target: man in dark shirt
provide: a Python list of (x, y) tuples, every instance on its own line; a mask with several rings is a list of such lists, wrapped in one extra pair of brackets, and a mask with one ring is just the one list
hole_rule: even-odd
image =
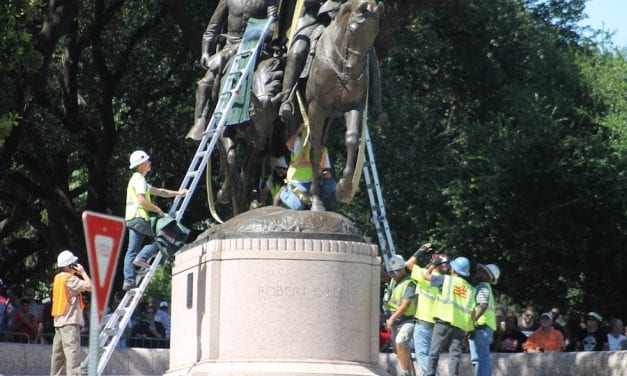
[(165, 328), (162, 323), (155, 321), (155, 314), (156, 308), (153, 306), (149, 305), (144, 309), (143, 316), (144, 318), (137, 323), (133, 325), (131, 336), (128, 340), (128, 347), (139, 347), (154, 348), (165, 347), (166, 341), (164, 340), (165, 336)]
[(597, 312), (589, 312), (586, 318), (586, 330), (581, 333), (578, 339), (577, 346), (577, 351), (608, 351), (609, 349), (607, 334), (600, 326), (602, 318)]
[(504, 353), (508, 353), (523, 352), (523, 345), (527, 338), (523, 333), (518, 330), (517, 321), (516, 316), (508, 316), (505, 321), (505, 330), (497, 332), (496, 339), (494, 345), (494, 351)]

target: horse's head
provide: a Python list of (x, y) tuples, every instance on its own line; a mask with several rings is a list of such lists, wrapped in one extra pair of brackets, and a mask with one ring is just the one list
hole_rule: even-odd
[(374, 0), (351, 0), (343, 5), (349, 9), (344, 9), (348, 18), (346, 29), (346, 42), (348, 66), (355, 67), (362, 61), (367, 54), (367, 50), (372, 46), (379, 31), (379, 19), (384, 10), (384, 6), (381, 2), (377, 4)]

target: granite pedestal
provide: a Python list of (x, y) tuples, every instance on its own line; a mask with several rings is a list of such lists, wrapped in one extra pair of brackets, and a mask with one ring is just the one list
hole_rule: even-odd
[(378, 342), (380, 263), (376, 246), (365, 242), (355, 227), (345, 218), (335, 213), (295, 212), (269, 206), (245, 213), (222, 225), (213, 228), (177, 255), (173, 269), (171, 347), (168, 375), (381, 375), (385, 373), (379, 365)]

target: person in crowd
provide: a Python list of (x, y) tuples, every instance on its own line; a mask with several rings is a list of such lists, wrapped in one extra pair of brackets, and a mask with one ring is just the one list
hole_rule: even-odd
[(165, 215), (162, 209), (151, 201), (153, 196), (166, 197), (182, 196), (187, 193), (187, 189), (176, 191), (153, 187), (147, 183), (145, 176), (151, 171), (151, 162), (148, 154), (140, 150), (136, 150), (131, 155), (129, 161), (129, 168), (134, 171), (127, 186), (125, 216), (126, 226), (129, 230), (128, 245), (124, 260), (124, 281), (122, 289), (127, 290), (136, 287), (134, 266), (146, 269), (150, 267), (147, 261), (158, 252), (157, 242), (151, 240), (148, 244), (141, 248), (146, 237), (153, 238), (154, 234), (149, 221), (149, 213), (154, 213), (160, 217)]
[(496, 306), (493, 292), (491, 286), (496, 284), (500, 275), (500, 269), (494, 264), (477, 264), (477, 269), (473, 278), (476, 282), (475, 291), (475, 308), (472, 314), (472, 319), (474, 323), (474, 331), (469, 334), (469, 345), (471, 362), (475, 371), (475, 376), (491, 376), (492, 372), (490, 353), (490, 345), (493, 338), (493, 335), (497, 328), (496, 324), (495, 307)]
[(620, 343), (622, 341), (626, 339), (625, 334), (625, 328), (621, 319), (617, 318), (612, 318), (610, 321), (610, 330), (607, 336), (608, 338), (608, 345), (610, 351), (615, 351)]
[(539, 324), (534, 320), (536, 319), (535, 314), (536, 316), (535, 310), (533, 306), (526, 306), (521, 316), (520, 321), (519, 329), (525, 336), (529, 337), (533, 332), (539, 328)]
[(456, 257), (450, 264), (450, 275), (433, 275), (434, 265), (430, 265), (425, 271), (424, 278), (430, 281), (432, 286), (436, 287), (440, 290), (433, 309), (434, 325), (426, 376), (435, 376), (441, 351), (449, 343), (449, 376), (455, 376), (459, 375), (459, 364), (463, 347), (463, 342), (467, 333), (473, 330), (472, 314), (474, 310), (474, 287), (467, 280), (470, 275), (470, 261), (465, 257)]
[(52, 339), (54, 335), (54, 324), (53, 319), (51, 314), (52, 310), (52, 304), (50, 298), (47, 298), (42, 301), (43, 310), (42, 308), (42, 315), (38, 323), (37, 339), (39, 344), (52, 344)]
[(555, 306), (551, 307), (550, 312), (553, 317), (553, 325), (554, 329), (559, 330), (565, 338), (565, 330), (564, 328), (558, 321), (561, 315), (559, 307)]
[(13, 320), (20, 310), (20, 304), (21, 288), (17, 285), (10, 285), (6, 290), (6, 299), (5, 320), (5, 324), (7, 329), (11, 327)]
[(131, 336), (128, 340), (128, 347), (139, 347), (154, 348), (165, 347), (165, 328), (162, 323), (155, 320), (155, 316), (156, 308), (150, 304), (143, 308), (143, 318), (132, 326)]
[[(417, 283), (418, 296), (417, 307), (415, 317), (415, 323), (413, 336), (418, 366), (422, 374), (426, 374), (429, 353), (434, 324), (433, 309), (439, 291), (437, 287), (431, 286), (431, 282), (424, 278), (425, 268), (419, 266), (417, 262), (423, 253), (433, 251), (433, 247), (431, 243), (426, 243), (421, 246), (407, 262), (408, 268), (411, 269), (411, 278)], [(434, 265), (433, 275), (443, 275), (449, 273), (450, 265), (450, 261), (449, 257), (443, 254), (433, 254), (429, 265)]]
[(540, 318), (540, 328), (535, 331), (527, 340), (524, 345), (525, 352), (553, 352), (564, 351), (564, 340), (561, 332), (553, 328), (553, 318), (550, 312), (544, 312)]
[(577, 351), (577, 345), (580, 334), (582, 330), (580, 326), (580, 319), (574, 318), (570, 318), (566, 323), (564, 327), (565, 335), (564, 333), (565, 349), (566, 352), (572, 352)]
[(34, 287), (28, 287), (24, 289), (24, 296), (30, 299), (30, 312), (36, 317), (38, 321), (42, 318), (42, 314), (43, 306), (37, 299), (37, 295)]
[(281, 156), (276, 159), (272, 173), (268, 178), (262, 188), (260, 193), (259, 200), (260, 205), (266, 205), (268, 200), (268, 196), (270, 196), (270, 200), (274, 204), (275, 198), (283, 186), (285, 186), (288, 167), (288, 165), (284, 156)]
[(14, 338), (14, 342), (26, 343), (30, 343), (34, 341), (37, 331), (38, 318), (30, 312), (31, 300), (27, 297), (22, 297), (20, 300), (20, 310), (15, 316), (11, 323), (10, 330), (15, 333)]
[(169, 340), (170, 338), (170, 332), (171, 318), (169, 312), (169, 305), (167, 301), (161, 301), (155, 315), (155, 319), (163, 324), (165, 329), (165, 338)]
[(595, 312), (589, 312), (586, 317), (586, 328), (579, 336), (577, 344), (577, 351), (605, 351), (609, 350), (607, 334), (604, 329), (601, 328), (602, 316)]
[[(305, 125), (301, 124), (295, 132), (290, 137), (286, 143), (287, 148), (291, 151), (291, 156), (286, 178), (287, 183), (280, 191), (280, 200), (285, 207), (295, 210), (303, 210), (308, 208), (311, 204), (311, 199), (310, 190), (314, 173), (310, 161), (311, 142), (306, 139)], [(333, 179), (332, 168), (328, 154), (327, 149), (323, 148), (322, 156), (319, 166), (320, 180), (319, 178), (320, 198), (327, 209), (332, 208), (335, 204), (336, 181)]]
[(53, 339), (50, 371), (50, 375), (60, 375), (65, 367), (68, 375), (81, 375), (80, 364), (80, 332), (83, 321), (83, 306), (82, 293), (92, 289), (92, 281), (81, 264), (75, 263), (78, 259), (70, 250), (64, 250), (57, 256), (57, 265), (62, 271), (54, 276), (52, 295), (52, 315), (54, 319), (55, 334)]
[(81, 346), (88, 346), (89, 342), (90, 318), (90, 311), (91, 297), (89, 293), (85, 293), (82, 297), (83, 301), (83, 321), (80, 332), (81, 338)]
[(518, 319), (514, 316), (508, 316), (505, 320), (505, 326), (504, 330), (497, 330), (494, 345), (494, 351), (502, 353), (511, 353), (522, 352), (524, 351), (523, 346), (527, 339), (527, 338), (518, 328)]
[(385, 309), (387, 318), (385, 327), (391, 330), (393, 334), (395, 349), (399, 360), (401, 371), (400, 376), (409, 376), (411, 372), (410, 341), (413, 335), (414, 325), (413, 318), (416, 310), (415, 289), (415, 282), (412, 280), (407, 272), (405, 261), (401, 255), (396, 255), (389, 259), (389, 272), (392, 277), (388, 289), (390, 292), (389, 299), (385, 305)]
[[(0, 335), (8, 330), (7, 323), (6, 315), (7, 303), (8, 301), (5, 295), (4, 296), (5, 292), (6, 286), (1, 278), (0, 281)], [(0, 340), (2, 340), (2, 337), (0, 337)]]

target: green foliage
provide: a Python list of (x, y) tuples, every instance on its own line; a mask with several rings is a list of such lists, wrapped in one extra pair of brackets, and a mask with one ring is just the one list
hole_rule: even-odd
[(153, 278), (150, 283), (147, 287), (145, 293), (145, 297), (155, 297), (162, 300), (170, 301), (171, 293), (172, 265), (169, 263), (162, 263), (155, 271)]
[(28, 71), (36, 67), (40, 61), (31, 43), (33, 36), (29, 28), (38, 12), (37, 6), (38, 2), (34, 0), (9, 0), (0, 3), (0, 72), (21, 72)]

